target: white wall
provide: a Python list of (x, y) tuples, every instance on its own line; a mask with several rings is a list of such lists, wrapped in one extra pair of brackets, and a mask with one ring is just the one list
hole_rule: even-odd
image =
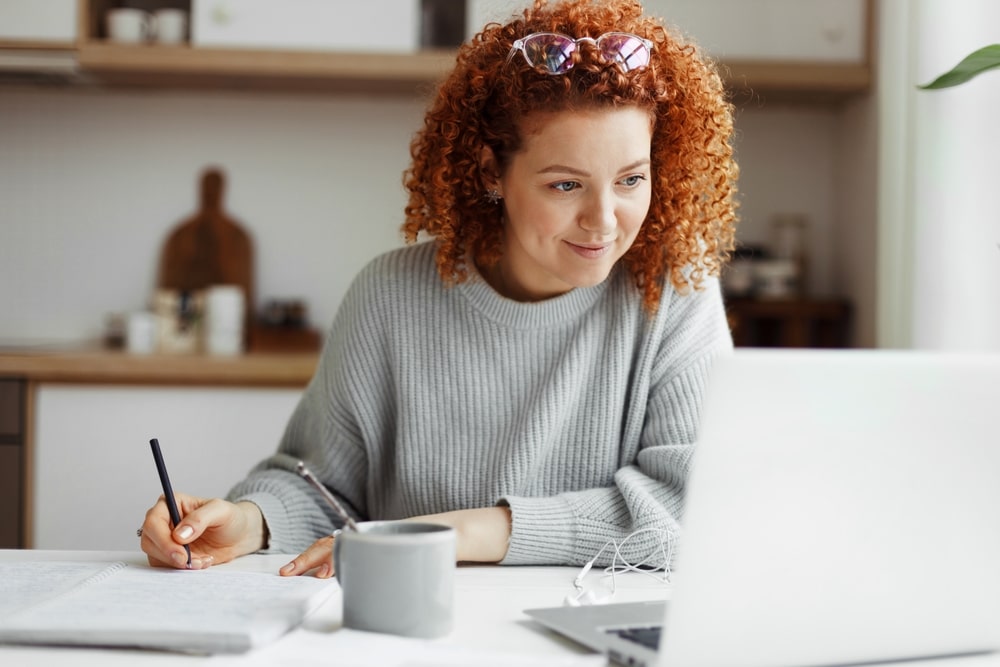
[(1000, 76), (993, 71), (959, 87), (937, 91), (917, 91), (914, 85), (930, 81), (979, 47), (1000, 42), (1000, 5), (993, 0), (884, 0), (881, 8), (883, 24), (903, 26), (903, 30), (888, 35), (881, 74), (884, 82), (880, 95), (883, 128), (880, 175), (884, 176), (881, 191), (884, 246), (880, 252), (880, 293), (885, 296), (878, 309), (884, 345), (939, 349), (1000, 349), (1000, 216), (996, 204), (996, 153), (1000, 138), (996, 110), (1000, 105)]
[[(304, 296), (317, 326), (327, 327), (352, 275), (372, 256), (402, 243), (399, 231), (405, 199), (400, 177), (408, 162), (409, 141), (422, 119), (423, 101), (411, 99), (203, 93), (3, 89), (0, 98), (0, 344), (78, 341), (97, 338), (106, 313), (143, 307), (153, 288), (158, 254), (168, 230), (196, 209), (198, 174), (207, 165), (221, 165), (228, 175), (227, 210), (253, 234), (257, 250), (258, 298)], [(818, 292), (842, 292), (850, 286), (839, 277), (832, 241), (840, 232), (837, 184), (837, 146), (845, 141), (842, 112), (819, 108), (746, 109), (739, 111), (737, 149), (742, 171), (742, 240), (768, 241), (774, 213), (801, 212), (809, 218), (812, 255), (811, 285)]]
[(404, 194), (400, 176), (408, 161), (408, 141), (421, 119), (422, 102), (390, 97), (374, 102), (355, 98), (31, 90), (0, 92), (0, 222), (0, 342), (76, 341), (98, 337), (106, 313), (144, 307), (154, 286), (158, 255), (168, 230), (197, 209), (198, 176), (206, 165), (220, 165), (227, 175), (226, 209), (250, 231), (256, 244), (258, 298), (305, 296), (317, 325), (327, 326), (349, 280), (369, 257), (398, 245)]
[[(994, 72), (952, 90), (918, 93), (914, 105), (917, 139), (915, 143), (914, 220), (917, 235), (915, 251), (913, 342), (916, 347), (1000, 349), (1000, 215), (996, 203), (996, 156), (1000, 141), (997, 111), (1000, 106), (1000, 80)], [(961, 1), (925, 0), (917, 3), (914, 39), (917, 82), (929, 81), (975, 49), (1000, 42), (1000, 5), (994, 0), (967, 0)]]

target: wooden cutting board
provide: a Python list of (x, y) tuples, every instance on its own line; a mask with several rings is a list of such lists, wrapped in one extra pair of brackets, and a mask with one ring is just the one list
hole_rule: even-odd
[(254, 290), (253, 243), (249, 234), (223, 210), (224, 174), (219, 169), (209, 169), (203, 173), (200, 184), (200, 209), (191, 217), (181, 222), (170, 232), (162, 252), (157, 283), (159, 288), (183, 291), (197, 291), (212, 285), (224, 284), (242, 286), (246, 295), (245, 337), (249, 337), (253, 320)]

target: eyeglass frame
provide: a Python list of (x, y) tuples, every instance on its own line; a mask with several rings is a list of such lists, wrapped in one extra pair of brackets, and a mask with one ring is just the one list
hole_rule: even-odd
[(528, 65), (535, 70), (542, 68), (547, 75), (564, 75), (576, 65), (570, 61), (570, 66), (561, 71), (554, 71), (550, 68), (541, 64), (533, 63), (529, 58), (525, 45), (526, 41), (535, 37), (548, 35), (563, 38), (574, 44), (574, 52), (580, 43), (588, 43), (594, 45), (603, 57), (605, 55), (600, 46), (600, 41), (606, 37), (613, 35), (623, 35), (638, 40), (646, 49), (648, 53), (647, 64), (631, 68), (626, 68), (623, 62), (617, 60), (613, 63), (625, 72), (629, 72), (647, 68), (652, 55), (654, 45), (653, 41), (635, 34), (621, 31), (610, 31), (598, 36), (597, 38), (589, 37), (574, 38), (563, 33), (549, 32), (537, 32), (531, 33), (514, 41), (505, 61), (508, 63), (513, 59), (515, 52), (520, 51)]

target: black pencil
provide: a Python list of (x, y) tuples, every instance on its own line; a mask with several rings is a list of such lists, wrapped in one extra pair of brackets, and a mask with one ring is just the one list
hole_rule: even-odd
[[(177, 506), (172, 487), (157, 439), (154, 438), (149, 441), (156, 466), (161, 483), (165, 499), (174, 529), (181, 522), (181, 517)], [(190, 570), (192, 564), (190, 546), (184, 545), (187, 555), (187, 566)]]

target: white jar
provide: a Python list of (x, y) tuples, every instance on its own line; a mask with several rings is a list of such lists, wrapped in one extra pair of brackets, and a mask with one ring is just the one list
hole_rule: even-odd
[(126, 323), (126, 351), (131, 354), (152, 354), (155, 350), (157, 342), (156, 318), (152, 312), (144, 311), (129, 312)]
[(205, 349), (208, 354), (229, 356), (241, 354), (244, 348), (244, 336), (245, 296), (242, 288), (235, 285), (216, 285), (207, 289), (205, 297)]

